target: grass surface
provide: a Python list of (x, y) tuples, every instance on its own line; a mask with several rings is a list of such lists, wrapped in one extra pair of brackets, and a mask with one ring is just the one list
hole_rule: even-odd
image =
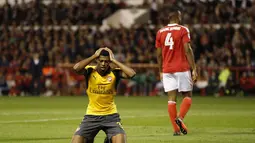
[[(173, 134), (167, 111), (167, 97), (117, 97), (116, 100), (118, 110), (121, 115), (123, 125), (128, 137), (128, 143), (222, 143), (251, 143), (255, 141), (255, 97), (222, 97), (218, 98), (210, 97), (193, 97), (193, 102), (192, 107), (185, 120), (185, 122), (189, 129), (188, 135), (175, 137), (171, 135)], [(88, 101), (87, 97), (0, 97), (0, 142), (7, 143), (69, 143), (75, 130), (78, 126), (84, 115)], [(95, 143), (103, 143), (105, 135), (102, 131), (96, 136)], [(177, 105), (180, 105), (180, 99)]]

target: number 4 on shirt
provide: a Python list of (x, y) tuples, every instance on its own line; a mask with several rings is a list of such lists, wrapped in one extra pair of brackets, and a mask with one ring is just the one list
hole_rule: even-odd
[(174, 41), (173, 43), (173, 38), (171, 37), (171, 33), (167, 33), (167, 35), (165, 39), (165, 46), (169, 46), (169, 49), (173, 49)]

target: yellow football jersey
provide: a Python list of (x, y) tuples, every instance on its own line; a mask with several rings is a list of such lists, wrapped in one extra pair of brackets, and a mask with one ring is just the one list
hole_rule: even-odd
[(115, 69), (111, 71), (108, 72), (105, 76), (101, 76), (95, 69), (95, 66), (88, 66), (84, 69), (86, 69), (85, 78), (86, 78), (87, 86), (86, 92), (88, 96), (89, 100), (89, 102), (86, 113), (88, 115), (107, 115), (115, 113), (117, 113), (116, 105), (114, 102), (114, 97), (116, 94), (118, 81), (120, 80), (120, 71), (119, 69)]

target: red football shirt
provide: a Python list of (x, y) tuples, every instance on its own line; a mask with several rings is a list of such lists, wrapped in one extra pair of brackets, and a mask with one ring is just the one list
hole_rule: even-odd
[(162, 64), (163, 72), (166, 73), (170, 73), (181, 72), (190, 70), (190, 67), (188, 61), (186, 57), (184, 46), (185, 43), (190, 42), (190, 36), (188, 28), (184, 26), (176, 24), (169, 24), (159, 30), (158, 31), (156, 37), (156, 42), (155, 44), (156, 48), (162, 48)]

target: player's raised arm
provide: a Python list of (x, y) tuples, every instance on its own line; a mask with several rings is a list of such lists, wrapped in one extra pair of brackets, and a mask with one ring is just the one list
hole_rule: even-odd
[(96, 54), (94, 54), (88, 58), (81, 61), (77, 63), (73, 66), (74, 71), (79, 74), (84, 74), (85, 70), (85, 67), (89, 64), (95, 59), (98, 57), (99, 57), (99, 56), (101, 52), (104, 48), (102, 48), (98, 49), (95, 53)]
[(189, 42), (187, 42), (184, 44), (185, 52), (186, 56), (190, 66), (191, 66), (192, 72), (192, 77), (193, 81), (196, 81), (197, 75), (197, 71), (195, 62), (194, 57), (193, 51), (191, 47)]
[(127, 78), (133, 78), (131, 77), (135, 76), (136, 72), (131, 68), (123, 64), (115, 59), (114, 56), (113, 52), (111, 51), (112, 50), (106, 47), (106, 48), (104, 49), (108, 51), (110, 55), (110, 59), (112, 63), (113, 63), (117, 66), (122, 70), (122, 77)]

